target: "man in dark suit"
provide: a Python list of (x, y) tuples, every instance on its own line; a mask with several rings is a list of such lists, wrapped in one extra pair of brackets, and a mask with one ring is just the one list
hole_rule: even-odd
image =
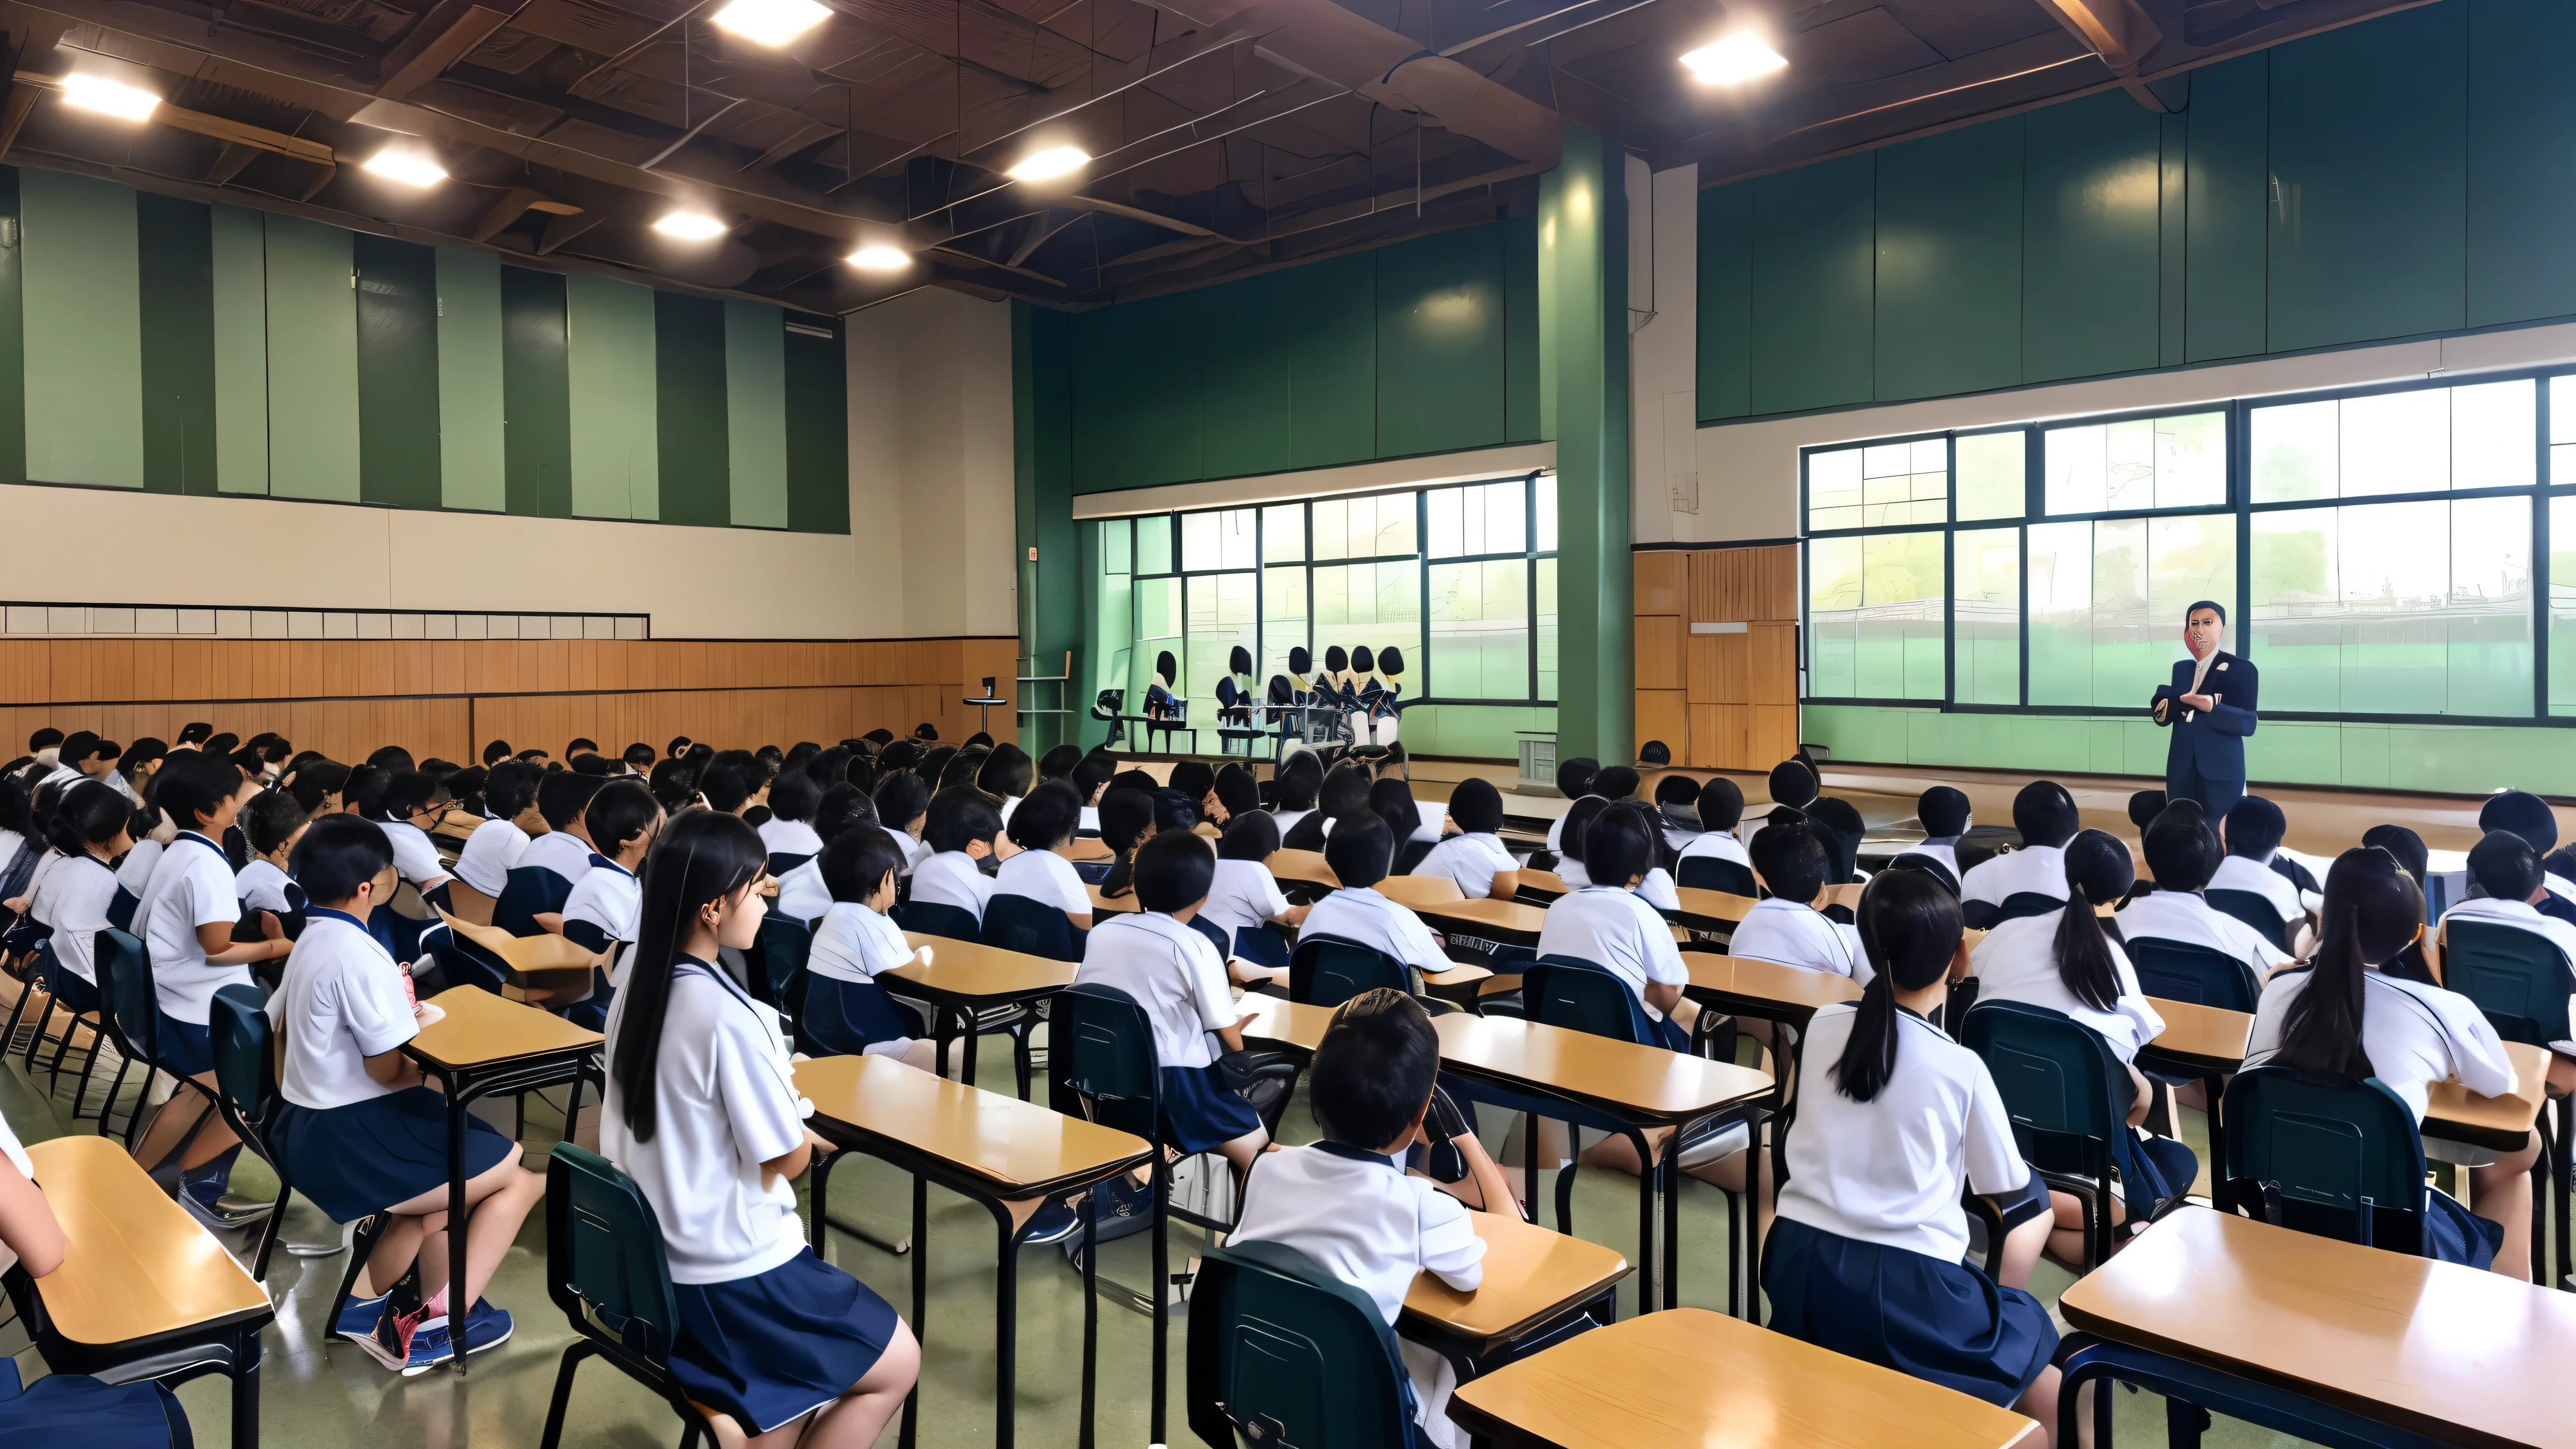
[(2244, 794), (2246, 775), (2242, 740), (2256, 730), (2259, 677), (2252, 663), (2218, 648), (2226, 623), (2222, 605), (2204, 599), (2189, 606), (2183, 636), (2192, 657), (2173, 665), (2172, 683), (2155, 689), (2150, 712), (2158, 725), (2173, 730), (2168, 751), (2167, 796), (2200, 800), (2207, 818), (2218, 819)]

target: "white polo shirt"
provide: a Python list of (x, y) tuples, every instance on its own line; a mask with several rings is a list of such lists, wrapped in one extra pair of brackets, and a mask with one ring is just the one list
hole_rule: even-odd
[[(635, 942), (638, 938), (640, 907), (640, 884), (631, 872), (604, 857), (593, 855), (591, 868), (575, 883), (560, 912), (567, 938), (593, 951), (604, 947), (574, 935), (572, 929), (577, 923), (591, 927), (606, 944)], [(625, 975), (625, 952), (621, 951), (611, 970), (611, 987), (622, 986)]]
[(1696, 836), (1678, 851), (1678, 859), (1685, 861), (1697, 858), (1713, 858), (1751, 868), (1751, 863), (1745, 847), (1732, 831), (1709, 831)]
[(283, 915), (299, 909), (289, 894), (289, 888), (294, 887), (296, 899), (303, 894), (285, 871), (265, 858), (255, 857), (235, 877), (236, 896), (243, 908), (266, 911)]
[(471, 889), (496, 899), (506, 887), (508, 871), (520, 863), (532, 842), (511, 820), (488, 819), (476, 827), (459, 852), (454, 874)]
[(1140, 911), (1117, 914), (1087, 934), (1084, 960), (1076, 971), (1075, 984), (1101, 984), (1121, 990), (1142, 1005), (1151, 1025), (1160, 1067), (1207, 1067), (1214, 1059), (1210, 1034), (1239, 1020), (1224, 965), (1212, 943), (1189, 925), (1164, 914)]
[(1454, 881), (1469, 900), (1488, 898), (1492, 893), (1495, 874), (1518, 870), (1518, 864), (1493, 833), (1479, 832), (1454, 835), (1435, 846), (1408, 874), (1420, 877), (1444, 877)]
[(1780, 1216), (1848, 1239), (1916, 1252), (1947, 1262), (1963, 1262), (1969, 1245), (1961, 1187), (1989, 1196), (2020, 1190), (2030, 1178), (2001, 1098), (1983, 1061), (1938, 1028), (1900, 1009), (1897, 1014), (1898, 1051), (1889, 1081), (1869, 1103), (1842, 1095), (1833, 1074), (1858, 1016), (1855, 1004), (1840, 1003), (1819, 1008), (1811, 1020), (1803, 1053), (1808, 1068), (1798, 1075), (1797, 1127), (1787, 1145), (1788, 1173), (1775, 1209)]
[[(1681, 907), (1673, 878), (1659, 866), (1650, 869), (1634, 890), (1651, 905), (1661, 910), (1677, 910)], [(1594, 884), (1584, 863), (1570, 857), (1560, 860), (1556, 872), (1570, 889), (1579, 889)]]
[(2000, 906), (2013, 894), (2037, 894), (2061, 901), (2068, 899), (2063, 847), (2030, 846), (1996, 855), (1960, 876), (1961, 903), (1978, 902)]
[(1829, 921), (1815, 908), (1774, 896), (1759, 901), (1735, 927), (1728, 945), (1728, 955), (1851, 977), (1865, 985), (1875, 973), (1866, 961), (1855, 928)]
[(1198, 915), (1221, 930), (1231, 943), (1237, 932), (1255, 927), (1286, 912), (1291, 907), (1265, 863), (1219, 858), (1216, 862), (1210, 892)]
[(2300, 921), (2306, 915), (2296, 885), (2263, 863), (2248, 857), (2230, 855), (2223, 858), (2206, 889), (2240, 891), (2261, 895), (2268, 901), (2285, 924)]
[(448, 880), (449, 875), (428, 835), (418, 827), (403, 821), (378, 821), (393, 850), (398, 875), (425, 892)]
[(1345, 888), (1336, 890), (1313, 905), (1300, 930), (1300, 937), (1331, 936), (1365, 945), (1410, 964), (1418, 971), (1443, 972), (1452, 966), (1430, 930), (1412, 910), (1381, 895), (1372, 888)]
[(962, 851), (935, 852), (918, 861), (913, 871), (910, 898), (913, 902), (955, 906), (971, 913), (980, 925), (986, 904), (995, 892), (995, 881), (981, 873), (976, 860)]
[(198, 926), (235, 923), (240, 915), (232, 868), (220, 845), (193, 830), (180, 833), (164, 852), (135, 915), (149, 952), (159, 1008), (178, 1021), (194, 1024), (209, 1022), (211, 997), (224, 986), (251, 982), (248, 965), (211, 966), (197, 936)]
[(1979, 1000), (2013, 1001), (2061, 1012), (2101, 1034), (2123, 1062), (2133, 1060), (2139, 1048), (2162, 1033), (2166, 1024), (2144, 996), (2131, 963), (2117, 941), (2108, 941), (2118, 991), (2111, 1010), (2102, 1011), (2082, 1001), (2066, 986), (2054, 954), (2054, 937), (2066, 910), (2090, 908), (2073, 905), (2045, 915), (2015, 918), (1990, 929), (1971, 954), (1972, 969), (1980, 982)]
[[(753, 1001), (719, 969), (685, 956), (676, 962), (656, 1060), (657, 1131), (651, 1142), (636, 1142), (627, 1124), (624, 1092), (611, 1074), (600, 1123), (602, 1153), (633, 1178), (656, 1213), (673, 1282), (692, 1285), (730, 1282), (766, 1273), (798, 1255), (805, 1243), (793, 1182), (779, 1176), (764, 1183), (762, 1163), (787, 1155), (803, 1143), (806, 1106), (793, 1088), (789, 1053), (773, 1012)], [(624, 1016), (635, 994), (620, 993), (609, 1010), (607, 1053), (614, 1061)]]
[(2293, 959), (2252, 927), (2210, 906), (2200, 893), (2159, 889), (2127, 903), (2113, 917), (2126, 941), (2161, 940), (2209, 947), (2249, 964), (2259, 978)]
[(544, 835), (529, 841), (511, 868), (541, 868), (549, 871), (564, 881), (567, 886), (577, 883), (589, 868), (589, 862), (596, 852), (590, 842), (568, 831), (550, 831)]
[(818, 861), (808, 860), (778, 878), (777, 910), (779, 914), (801, 922), (812, 922), (825, 914), (834, 904), (822, 879)]
[(1085, 885), (1069, 860), (1051, 850), (1022, 850), (1002, 863), (992, 881), (991, 895), (1020, 895), (1074, 914), (1089, 915), (1094, 909)]
[[(2365, 972), (2361, 1043), (2375, 1075), (2406, 1101), (2420, 1125), (2429, 1105), (2429, 1083), (2457, 1078), (2471, 1093), (2483, 1096), (2508, 1095), (2518, 1090), (2517, 1073), (2485, 1015), (2464, 995), (2391, 977), (2373, 969)], [(2279, 1050), (2290, 1007), (2314, 976), (2310, 968), (2291, 968), (2272, 977), (2259, 1000), (2244, 1065), (2262, 1066)]]
[(280, 1090), (288, 1101), (308, 1109), (325, 1110), (390, 1095), (398, 1090), (367, 1075), (363, 1060), (394, 1050), (417, 1035), (419, 1028), (399, 967), (388, 952), (352, 915), (317, 907), (286, 960), (280, 986), (266, 1008), (284, 1050)]
[(1336, 1279), (1366, 1292), (1387, 1324), (1395, 1324), (1406, 1296), (1418, 1273), (1429, 1270), (1454, 1289), (1466, 1293), (1479, 1287), (1486, 1248), (1466, 1207), (1427, 1178), (1407, 1175), (1400, 1160), (1340, 1144), (1283, 1147), (1260, 1157), (1245, 1182), (1240, 1217), (1229, 1237), (1232, 1242), (1271, 1241), (1303, 1252)]
[(828, 907), (814, 933), (807, 968), (818, 975), (853, 984), (870, 984), (877, 974), (908, 963), (917, 953), (896, 923), (860, 902), (837, 902)]
[(54, 929), (50, 941), (58, 961), (82, 979), (96, 985), (94, 961), (95, 933), (110, 926), (107, 912), (117, 889), (115, 874), (93, 855), (85, 854), (62, 858), (48, 875), (39, 898), (32, 902), (29, 914)]
[[(1539, 956), (1564, 955), (1591, 961), (1623, 979), (1643, 1004), (1647, 984), (1682, 985), (1689, 979), (1667, 923), (1636, 891), (1597, 885), (1573, 891), (1552, 901), (1546, 910), (1537, 949)], [(1644, 1007), (1650, 1019), (1661, 1020), (1664, 1014), (1649, 1004)]]
[(893, 826), (879, 825), (897, 845), (903, 860), (900, 874), (908, 876), (913, 874), (918, 866), (931, 853), (927, 842), (915, 837), (905, 830)]
[(116, 870), (118, 884), (140, 902), (143, 898), (159, 862), (168, 847), (164, 842), (147, 839), (136, 842)]
[(756, 828), (769, 854), (810, 855), (820, 852), (823, 842), (818, 834), (808, 822), (784, 820), (774, 817)]

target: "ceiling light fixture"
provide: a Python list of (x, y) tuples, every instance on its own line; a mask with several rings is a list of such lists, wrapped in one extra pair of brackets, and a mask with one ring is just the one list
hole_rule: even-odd
[(830, 16), (831, 11), (814, 0), (732, 0), (709, 18), (719, 28), (773, 49), (787, 45)]
[(1705, 84), (1736, 85), (1784, 68), (1789, 63), (1758, 36), (1748, 31), (1740, 31), (1680, 57), (1681, 64), (1692, 72), (1695, 79)]
[(98, 75), (75, 73), (63, 77), (62, 84), (66, 103), (72, 107), (131, 121), (148, 121), (161, 102), (159, 97), (141, 89)]
[(1008, 169), (1005, 174), (1016, 180), (1027, 182), (1046, 181), (1061, 178), (1080, 169), (1093, 159), (1088, 153), (1075, 146), (1066, 145), (1048, 148), (1032, 153)]
[(696, 242), (711, 240), (724, 234), (729, 228), (721, 221), (704, 213), (689, 211), (675, 211), (664, 216), (652, 224), (652, 229), (660, 234), (680, 240)]
[(862, 270), (877, 271), (894, 271), (906, 269), (911, 265), (912, 257), (900, 248), (880, 243), (863, 246), (845, 258), (849, 264)]
[(387, 148), (363, 163), (363, 169), (371, 174), (417, 188), (426, 188), (448, 179), (448, 173), (432, 159), (416, 153)]

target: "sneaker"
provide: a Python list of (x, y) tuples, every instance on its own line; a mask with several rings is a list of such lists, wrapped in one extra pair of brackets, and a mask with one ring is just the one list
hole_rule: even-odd
[(353, 1342), (360, 1342), (368, 1338), (384, 1315), (385, 1307), (390, 1297), (389, 1292), (370, 1299), (344, 1298), (327, 1336)]
[[(1149, 1230), (1152, 1222), (1153, 1194), (1151, 1183), (1137, 1184), (1127, 1173), (1122, 1173), (1094, 1187), (1096, 1222), (1094, 1233), (1097, 1242), (1106, 1243)], [(1062, 1241), (1067, 1258), (1078, 1265), (1082, 1241), (1078, 1211), (1073, 1211), (1074, 1226)]]
[(382, 1366), (407, 1378), (421, 1374), (452, 1356), (445, 1319), (425, 1320), (420, 1309), (400, 1314), (388, 1304), (370, 1333), (354, 1341)]
[(491, 1305), (487, 1300), (478, 1298), (468, 1314), (465, 1329), (465, 1351), (468, 1355), (499, 1346), (513, 1336), (514, 1324), (510, 1314)]
[(1023, 1226), (1021, 1244), (1052, 1244), (1077, 1235), (1081, 1225), (1080, 1213), (1062, 1201), (1051, 1199), (1042, 1204)]

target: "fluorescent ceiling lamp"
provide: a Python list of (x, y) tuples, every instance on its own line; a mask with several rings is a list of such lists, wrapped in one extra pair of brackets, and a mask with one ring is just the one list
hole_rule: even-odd
[(1027, 182), (1052, 180), (1071, 174), (1089, 163), (1092, 157), (1081, 149), (1069, 145), (1049, 148), (1032, 153), (1008, 169), (1006, 174), (1016, 180)]
[(77, 108), (132, 121), (148, 121), (160, 103), (160, 98), (148, 92), (102, 76), (74, 73), (64, 77), (62, 83), (66, 103)]
[(732, 0), (709, 18), (718, 28), (768, 47), (780, 47), (788, 44), (827, 18), (831, 12), (813, 0)]
[(911, 255), (896, 247), (884, 244), (871, 244), (860, 248), (847, 258), (848, 263), (863, 270), (880, 271), (893, 271), (905, 269), (911, 264)]
[(434, 161), (417, 153), (388, 149), (378, 153), (363, 164), (363, 169), (371, 174), (419, 188), (425, 188), (447, 179), (448, 173)]
[(722, 235), (729, 229), (720, 220), (702, 213), (687, 211), (678, 211), (666, 215), (654, 223), (652, 229), (663, 235), (686, 241), (707, 241)]
[(1683, 55), (1680, 62), (1702, 83), (1730, 85), (1739, 84), (1786, 67), (1787, 61), (1755, 34), (1745, 31), (1729, 35), (1706, 47)]

